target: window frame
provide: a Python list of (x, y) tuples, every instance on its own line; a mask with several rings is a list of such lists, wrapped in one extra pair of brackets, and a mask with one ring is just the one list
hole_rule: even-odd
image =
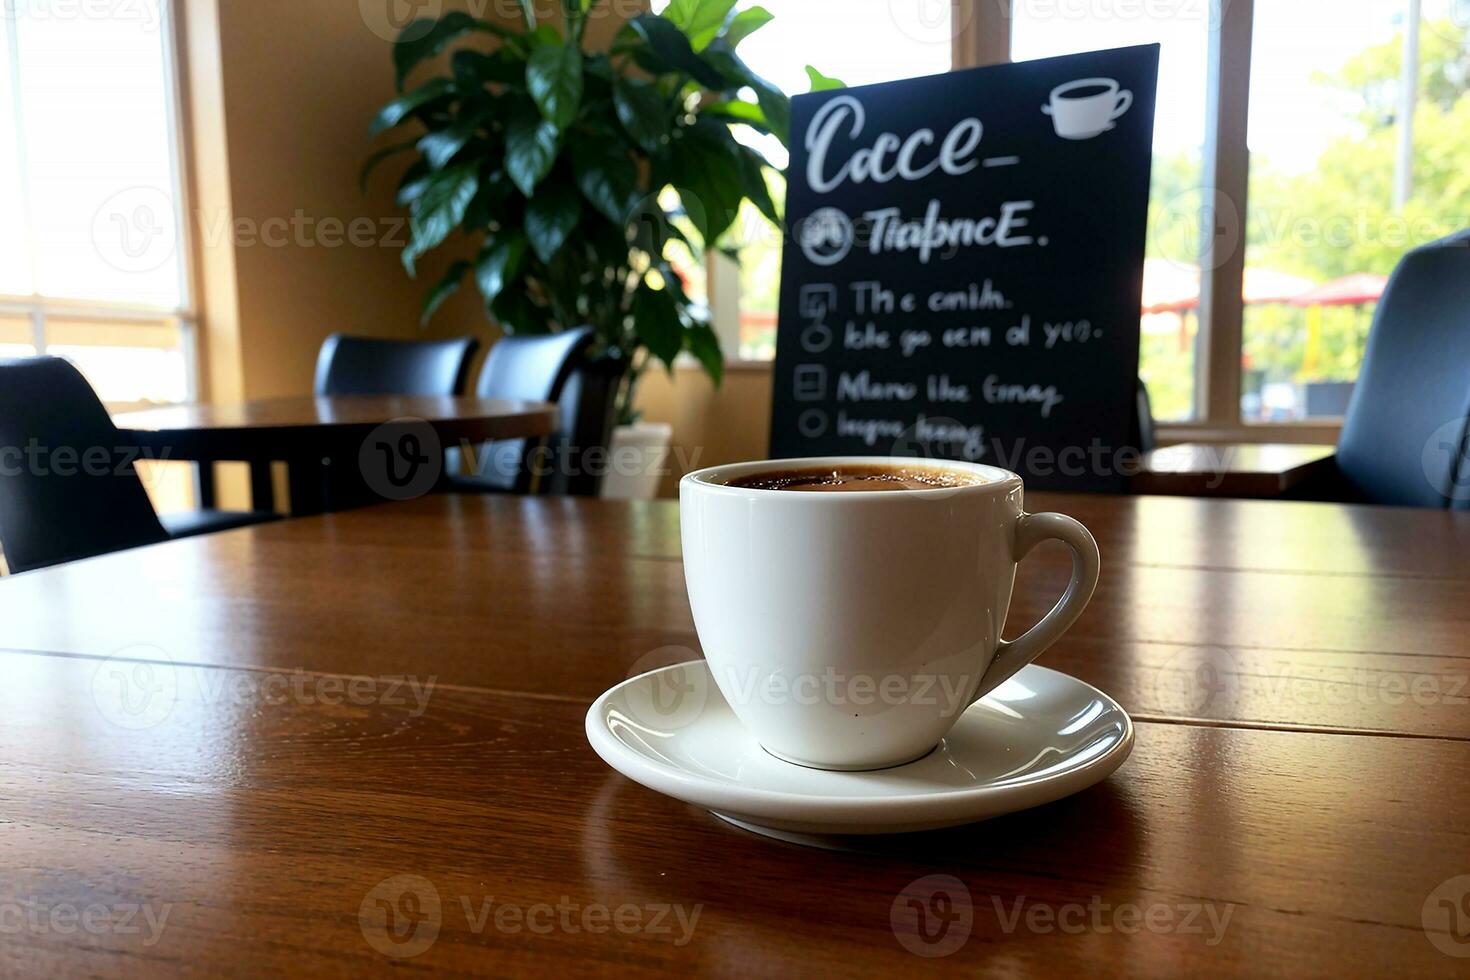
[[(1202, 266), (1198, 349), (1195, 368), (1195, 418), (1156, 423), (1160, 442), (1258, 442), (1335, 443), (1341, 430), (1341, 418), (1319, 418), (1274, 422), (1247, 422), (1241, 418), (1243, 315), (1242, 291), (1245, 263), (1244, 217), (1248, 210), (1249, 154), (1246, 139), (1249, 106), (1254, 0), (1210, 0), (1212, 25), (1208, 38), (1206, 130), (1201, 186), (1215, 188), (1242, 218), (1236, 241), (1212, 241)], [(953, 21), (952, 71), (1010, 61), (1013, 0), (951, 0)], [(715, 276), (711, 277), (711, 311), (736, 310), (736, 315), (717, 316), (717, 327), (732, 365), (744, 370), (770, 369), (771, 361), (738, 360), (738, 307), (728, 301), (716, 303)], [(710, 262), (730, 262), (726, 256), (711, 255)]]
[[(171, 191), (178, 206), (174, 208), (179, 272), (179, 305), (175, 307), (106, 300), (47, 296), (34, 292), (28, 295), (0, 295), (0, 313), (27, 318), (31, 326), (31, 343), (38, 355), (47, 354), (47, 322), (49, 318), (116, 324), (134, 323), (152, 325), (170, 322), (177, 325), (185, 368), (185, 404), (199, 400), (198, 324), (193, 298), (196, 294), (186, 175), (186, 135), (183, 116), (179, 26), (175, 0), (158, 0), (158, 29), (162, 51)], [(5, 32), (9, 78), (13, 102), (14, 136), (20, 165), (22, 211), (20, 218), (27, 259), (32, 268), (31, 282), (35, 283), (36, 227), (31, 207), (26, 127), (20, 92), (20, 18), (12, 18)], [(149, 406), (131, 403), (108, 403), (109, 409), (122, 410)]]

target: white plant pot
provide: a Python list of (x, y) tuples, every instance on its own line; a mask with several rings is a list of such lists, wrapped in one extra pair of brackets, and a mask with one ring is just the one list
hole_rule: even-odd
[(671, 426), (664, 423), (639, 422), (629, 426), (619, 426), (614, 429), (610, 440), (608, 470), (602, 481), (601, 497), (608, 499), (653, 499), (657, 494), (660, 482), (666, 474), (672, 434)]

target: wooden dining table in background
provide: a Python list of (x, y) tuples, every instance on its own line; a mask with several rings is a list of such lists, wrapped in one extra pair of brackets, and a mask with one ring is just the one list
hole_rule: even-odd
[[(944, 832), (853, 841), (850, 851), (814, 850), (751, 835), (613, 773), (585, 743), (582, 716), (596, 695), (634, 672), (700, 655), (682, 579), (676, 504), (441, 495), (161, 544), (1, 580), (0, 715), (0, 908), (35, 909), (35, 928), (0, 929), (0, 960), (9, 971), (160, 974), (306, 970), (357, 974), (390, 966), (502, 975), (516, 971), (815, 976), (928, 971), (1006, 975), (1465, 976), (1470, 861), (1470, 514), (1310, 503), (1036, 494), (1027, 509), (1067, 511), (1091, 527), (1103, 550), (1104, 575), (1091, 607), (1041, 662), (1096, 685), (1123, 703), (1138, 726), (1133, 756), (1101, 785), (1038, 809)], [(1007, 633), (1018, 633), (1054, 600), (1070, 572), (1062, 548), (1047, 544), (1022, 563)], [(946, 956), (898, 934), (894, 911), (916, 886), (945, 890)], [(110, 910), (112, 927), (58, 929), (50, 915), (59, 908)]]
[[(276, 509), (270, 463), (283, 460), (288, 465), (290, 512), (300, 517), (330, 509), (328, 488), (335, 477), (340, 492), (357, 473), (358, 455), (365, 440), (386, 424), (405, 419), (421, 421), (441, 448), (506, 439), (543, 437), (553, 432), (557, 408), (545, 403), (479, 398), (389, 395), (381, 396), (284, 397), (233, 403), (179, 404), (114, 415), (114, 424), (152, 459), (197, 461), (199, 507), (214, 506), (213, 462), (243, 461), (250, 465), (252, 507), (260, 512)], [(364, 494), (350, 494), (355, 504)]]

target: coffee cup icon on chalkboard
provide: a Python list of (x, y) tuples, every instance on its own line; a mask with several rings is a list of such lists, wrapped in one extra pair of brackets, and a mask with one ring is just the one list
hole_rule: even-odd
[(1132, 104), (1132, 92), (1126, 89), (1121, 89), (1117, 81), (1109, 78), (1095, 77), (1074, 80), (1057, 86), (1051, 91), (1048, 103), (1042, 106), (1042, 112), (1051, 117), (1056, 134), (1060, 137), (1073, 140), (1089, 139), (1114, 128), (1114, 121), (1126, 113)]

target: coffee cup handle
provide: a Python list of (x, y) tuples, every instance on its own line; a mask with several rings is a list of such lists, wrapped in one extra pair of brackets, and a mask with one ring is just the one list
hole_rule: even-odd
[(1100, 556), (1096, 541), (1084, 525), (1072, 518), (1058, 513), (1023, 514), (1016, 523), (1013, 542), (1013, 557), (1018, 563), (1040, 542), (1051, 539), (1061, 540), (1072, 551), (1072, 570), (1070, 582), (1060, 599), (1040, 621), (1014, 641), (1000, 640), (997, 652), (970, 703), (977, 701), (1034, 660), (1057, 640), (1077, 619), (1090, 601), (1099, 578)]
[(1116, 120), (1128, 111), (1132, 104), (1133, 97), (1130, 90), (1124, 89), (1118, 92), (1117, 103), (1109, 118), (1111, 120)]

